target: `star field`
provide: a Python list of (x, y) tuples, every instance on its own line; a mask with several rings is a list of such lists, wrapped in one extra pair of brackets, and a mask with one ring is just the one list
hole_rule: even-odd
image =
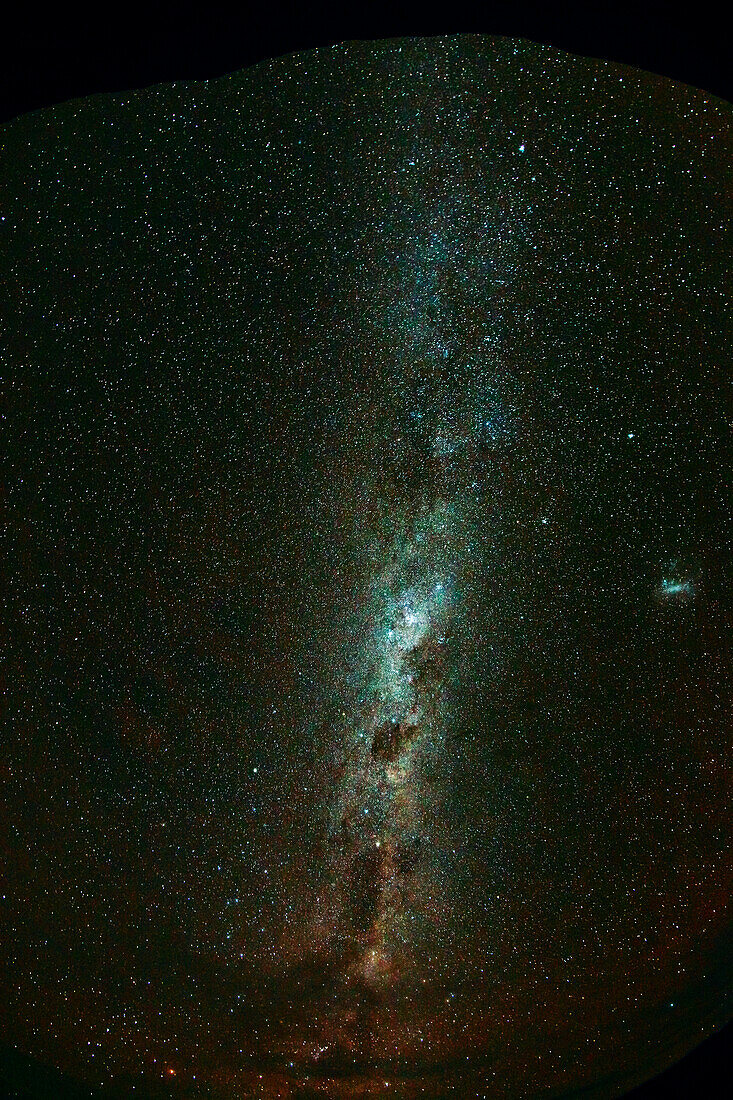
[(350, 43), (277, 59), (219, 80), (174, 84), (72, 102), (18, 118), (3, 130), (2, 271), (11, 306), (3, 336), (7, 568), (3, 641), (7, 732), (0, 757), (3, 884), (0, 889), (0, 1029), (20, 1049), (94, 1084), (216, 1097), (481, 1096), (525, 1098), (593, 1085), (609, 1097), (674, 1061), (729, 1015), (730, 747), (728, 420), (723, 393), (729, 351), (731, 107), (679, 83), (515, 39), (459, 37)]

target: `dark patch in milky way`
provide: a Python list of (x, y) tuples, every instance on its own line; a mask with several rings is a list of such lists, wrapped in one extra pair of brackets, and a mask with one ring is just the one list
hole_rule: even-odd
[(352, 865), (352, 876), (349, 885), (348, 897), (357, 932), (366, 932), (372, 925), (378, 910), (381, 891), (381, 876), (382, 858), (377, 850), (358, 851)]
[(419, 734), (419, 726), (408, 722), (400, 722), (394, 719), (388, 719), (375, 731), (372, 742), (371, 751), (372, 757), (391, 763), (396, 761), (400, 756), (411, 744)]
[(399, 1096), (529, 1098), (597, 1087), (606, 1098), (688, 1049), (725, 1018), (730, 977), (730, 654), (729, 427), (720, 388), (733, 343), (729, 305), (731, 108), (681, 85), (517, 40), (462, 37), (346, 45), (280, 59), (223, 79), (94, 98), (16, 120), (3, 134), (2, 275), (12, 321), (1, 337), (7, 380), (5, 682), (10, 734), (0, 751), (0, 806), (5, 874), (0, 905), (1, 1030), (17, 1047), (95, 1081), (143, 1079), (227, 1098)]
[(421, 842), (419, 837), (410, 838), (408, 837), (402, 841), (397, 854), (397, 868), (399, 873), (404, 876), (409, 876), (415, 872), (418, 866), (420, 855)]
[(445, 648), (446, 640), (444, 636), (440, 641), (433, 639), (427, 639), (406, 655), (405, 661), (410, 671), (415, 689), (425, 699), (425, 705), (429, 705), (430, 701), (440, 689), (446, 669), (446, 657)]

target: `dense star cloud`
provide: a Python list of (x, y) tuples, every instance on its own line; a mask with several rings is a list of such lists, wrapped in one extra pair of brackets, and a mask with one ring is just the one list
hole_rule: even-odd
[(354, 43), (280, 58), (226, 78), (91, 98), (24, 116), (3, 129), (2, 270), (13, 310), (3, 335), (7, 393), (5, 681), (9, 733), (0, 756), (4, 872), (0, 905), (0, 1024), (17, 1048), (94, 1083), (158, 1084), (176, 1096), (532, 1096), (596, 1085), (608, 1097), (674, 1060), (725, 1020), (729, 984), (730, 702), (726, 411), (722, 387), (733, 334), (728, 313), (731, 113), (727, 104), (667, 80), (512, 39), (461, 37)]

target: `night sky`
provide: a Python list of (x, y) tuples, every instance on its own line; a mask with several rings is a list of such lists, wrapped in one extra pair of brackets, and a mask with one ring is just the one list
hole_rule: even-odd
[(0, 758), (0, 1034), (20, 1050), (89, 1082), (221, 1097), (537, 1097), (594, 1085), (609, 1098), (680, 1057), (730, 1016), (730, 563), (729, 468), (731, 107), (680, 83), (514, 39), (465, 36), (352, 43), (288, 56), (221, 78), (83, 99), (23, 116), (3, 128), (0, 201), (3, 296), (11, 305), (0, 339), (5, 401), (3, 685), (7, 722)]

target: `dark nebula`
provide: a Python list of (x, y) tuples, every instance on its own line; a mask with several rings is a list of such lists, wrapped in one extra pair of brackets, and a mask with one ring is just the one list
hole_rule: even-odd
[(278, 59), (222, 79), (95, 97), (26, 115), (4, 127), (0, 234), (8, 321), (3, 328), (6, 552), (3, 644), (6, 733), (0, 757), (0, 1034), (23, 1053), (93, 1084), (195, 1097), (458, 1097), (615, 1096), (700, 1044), (730, 1013), (730, 587), (729, 452), (731, 107), (673, 81), (517, 40), (462, 37), (343, 44)]

